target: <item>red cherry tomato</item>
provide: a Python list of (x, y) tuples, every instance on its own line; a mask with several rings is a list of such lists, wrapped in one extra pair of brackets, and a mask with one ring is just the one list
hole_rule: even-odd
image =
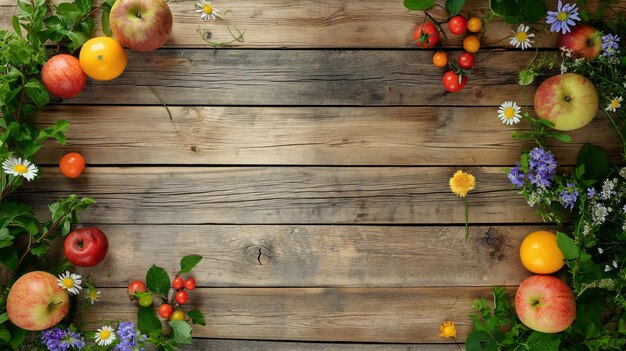
[(127, 292), (131, 301), (136, 301), (136, 300), (133, 296), (138, 293), (143, 293), (147, 291), (147, 289), (145, 283), (140, 280), (136, 280), (129, 283), (128, 287)]
[(430, 48), (434, 47), (440, 38), (440, 34), (437, 28), (432, 22), (427, 22), (422, 25), (418, 26), (415, 31), (413, 37), (415, 42), (418, 47), (425, 48)]
[(162, 304), (159, 308), (159, 314), (162, 318), (167, 319), (173, 314), (173, 307), (169, 304)]
[(196, 286), (196, 282), (194, 278), (189, 278), (185, 280), (184, 284), (184, 288), (187, 290), (194, 290)]
[(176, 277), (173, 281), (172, 285), (174, 289), (179, 290), (183, 289), (184, 285), (184, 280), (180, 277)]
[(444, 87), (446, 91), (453, 93), (457, 92), (463, 89), (467, 82), (467, 77), (463, 75), (461, 77), (457, 74), (452, 71), (448, 71), (448, 72), (444, 74), (442, 81)]
[(475, 62), (475, 58), (473, 54), (469, 53), (465, 53), (460, 55), (458, 61), (460, 67), (465, 69), (469, 69), (472, 68)]
[(183, 305), (187, 303), (189, 299), (188, 293), (184, 291), (180, 291), (176, 293), (175, 298), (177, 302), (179, 305)]
[(448, 27), (451, 33), (456, 35), (460, 35), (465, 33), (467, 29), (467, 19), (460, 15), (458, 15), (453, 17), (449, 19)]
[(85, 160), (83, 156), (78, 153), (68, 153), (62, 157), (59, 163), (59, 167), (62, 173), (69, 178), (75, 178), (80, 176), (85, 167)]

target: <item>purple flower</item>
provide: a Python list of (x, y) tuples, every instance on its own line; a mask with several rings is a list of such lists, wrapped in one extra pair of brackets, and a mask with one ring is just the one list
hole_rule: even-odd
[(131, 322), (121, 322), (116, 332), (117, 336), (120, 341), (118, 345), (113, 349), (119, 351), (137, 351), (135, 350), (143, 351), (144, 349), (138, 344), (146, 340), (147, 336), (142, 334), (135, 329), (135, 325)]
[(517, 165), (510, 170), (508, 174), (508, 178), (512, 184), (513, 185), (517, 187), (522, 187), (524, 183), (524, 174), (521, 170), (521, 166), (518, 162)]
[(529, 162), (529, 171), (528, 176), (531, 183), (532, 184), (545, 189), (551, 185), (550, 181), (553, 179), (556, 173), (557, 164), (553, 154), (550, 151), (537, 147), (529, 152), (530, 159)]
[(57, 351), (82, 350), (85, 346), (85, 340), (79, 333), (68, 330), (63, 330), (57, 327), (42, 332), (41, 341), (49, 351)]
[(618, 54), (619, 52), (619, 46), (618, 42), (620, 41), (620, 37), (612, 34), (602, 35), (602, 56), (613, 56)]
[(567, 188), (563, 190), (560, 194), (560, 200), (564, 207), (569, 209), (572, 210), (575, 204), (578, 197), (579, 193), (576, 187), (576, 184), (572, 183), (567, 183)]
[(571, 31), (570, 26), (575, 26), (577, 21), (581, 20), (578, 14), (578, 10), (575, 4), (567, 4), (563, 5), (561, 0), (558, 0), (558, 7), (556, 12), (552, 11), (548, 11), (547, 16), (546, 23), (551, 25), (550, 31), (553, 32), (559, 32), (559, 31), (563, 34), (567, 33)]
[(85, 340), (79, 333), (71, 331), (69, 329), (63, 332), (64, 334), (61, 340), (61, 346), (68, 350), (70, 349), (81, 350), (85, 347)]
[(587, 191), (587, 196), (590, 200), (591, 199), (595, 198), (597, 194), (595, 188), (588, 188)]

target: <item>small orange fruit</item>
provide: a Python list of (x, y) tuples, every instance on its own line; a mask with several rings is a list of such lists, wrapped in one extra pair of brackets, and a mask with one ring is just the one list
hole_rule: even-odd
[(565, 264), (563, 255), (557, 244), (556, 234), (548, 231), (537, 231), (528, 235), (523, 241), (520, 247), (520, 257), (523, 265), (530, 271), (537, 274), (551, 274), (561, 269)]
[(467, 27), (469, 31), (476, 33), (480, 31), (482, 29), (483, 25), (481, 18), (477, 17), (473, 17), (468, 20)]
[(108, 37), (96, 37), (87, 41), (82, 47), (79, 56), (79, 61), (84, 72), (90, 77), (96, 80), (111, 80), (119, 76), (125, 69), (128, 61), (126, 52), (122, 46), (115, 39)]
[(463, 39), (463, 46), (464, 50), (470, 53), (474, 53), (478, 51), (480, 47), (480, 42), (479, 38), (475, 35), (470, 35)]
[(447, 55), (446, 53), (442, 51), (437, 51), (433, 56), (433, 64), (438, 67), (445, 67), (447, 64)]

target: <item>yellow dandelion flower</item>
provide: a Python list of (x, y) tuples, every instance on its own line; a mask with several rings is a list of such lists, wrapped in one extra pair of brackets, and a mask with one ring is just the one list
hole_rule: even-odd
[(461, 197), (465, 197), (469, 191), (473, 190), (475, 186), (475, 177), (472, 175), (459, 170), (453, 175), (449, 182), (451, 190), (457, 195)]
[(456, 329), (454, 322), (450, 321), (444, 321), (440, 326), (440, 336), (446, 338), (452, 338), (456, 337), (457, 334)]

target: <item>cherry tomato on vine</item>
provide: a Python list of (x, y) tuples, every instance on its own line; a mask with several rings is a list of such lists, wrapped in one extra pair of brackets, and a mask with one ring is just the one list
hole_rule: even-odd
[(167, 319), (171, 317), (173, 313), (173, 307), (169, 304), (162, 304), (159, 308), (159, 314), (162, 318)]
[(469, 53), (465, 52), (467, 53), (464, 53), (459, 56), (458, 63), (461, 68), (468, 69), (472, 68), (475, 62), (475, 58), (473, 54)]
[(433, 23), (429, 22), (425, 22), (423, 25), (419, 25), (416, 29), (413, 37), (415, 42), (418, 47), (425, 48), (430, 48), (434, 47), (440, 38), (440, 34), (437, 28)]
[(152, 305), (153, 303), (153, 297), (150, 293), (149, 295), (145, 295), (140, 297), (138, 302), (140, 306), (144, 307), (148, 307)]
[(177, 277), (173, 280), (172, 284), (173, 288), (177, 290), (179, 290), (183, 289), (184, 285), (184, 281), (181, 277)]
[(178, 304), (183, 305), (187, 303), (189, 299), (188, 293), (184, 291), (180, 291), (176, 293), (175, 298)]
[(71, 178), (76, 178), (81, 175), (85, 167), (85, 160), (83, 156), (78, 153), (73, 152), (65, 155), (60, 159), (59, 163), (59, 167), (61, 171), (66, 177)]
[(451, 33), (456, 35), (460, 35), (465, 33), (467, 29), (467, 20), (464, 16), (458, 15), (457, 16), (453, 16), (449, 21), (448, 23), (448, 27)]
[(442, 51), (437, 51), (433, 56), (433, 64), (438, 67), (445, 67), (447, 64), (447, 59), (448, 61), (447, 55), (446, 53)]
[(463, 75), (459, 75), (452, 71), (448, 71), (443, 75), (442, 82), (444, 87), (446, 91), (453, 93), (457, 92), (463, 89), (467, 82), (467, 77)]
[(191, 278), (186, 279), (184, 283), (184, 287), (186, 290), (190, 290), (190, 291), (195, 289), (196, 285), (196, 283), (195, 279), (190, 277)]
[(480, 31), (481, 30), (483, 25), (482, 20), (478, 17), (473, 17), (469, 19), (467, 25), (467, 29), (471, 32), (476, 33)]
[(79, 61), (84, 72), (90, 77), (97, 80), (111, 80), (119, 76), (125, 69), (128, 61), (126, 52), (119, 42), (112, 38), (103, 36), (90, 39), (82, 46), (79, 56)]
[(466, 51), (470, 53), (474, 53), (478, 51), (480, 47), (480, 42), (479, 38), (475, 35), (470, 35), (463, 39), (463, 47)]
[(145, 283), (140, 280), (136, 280), (129, 283), (127, 291), (128, 295), (132, 302), (137, 300), (132, 296), (138, 293), (143, 293), (147, 291), (147, 289)]
[(170, 317), (170, 320), (184, 320), (185, 316), (185, 314), (184, 312), (180, 310), (175, 310)]

